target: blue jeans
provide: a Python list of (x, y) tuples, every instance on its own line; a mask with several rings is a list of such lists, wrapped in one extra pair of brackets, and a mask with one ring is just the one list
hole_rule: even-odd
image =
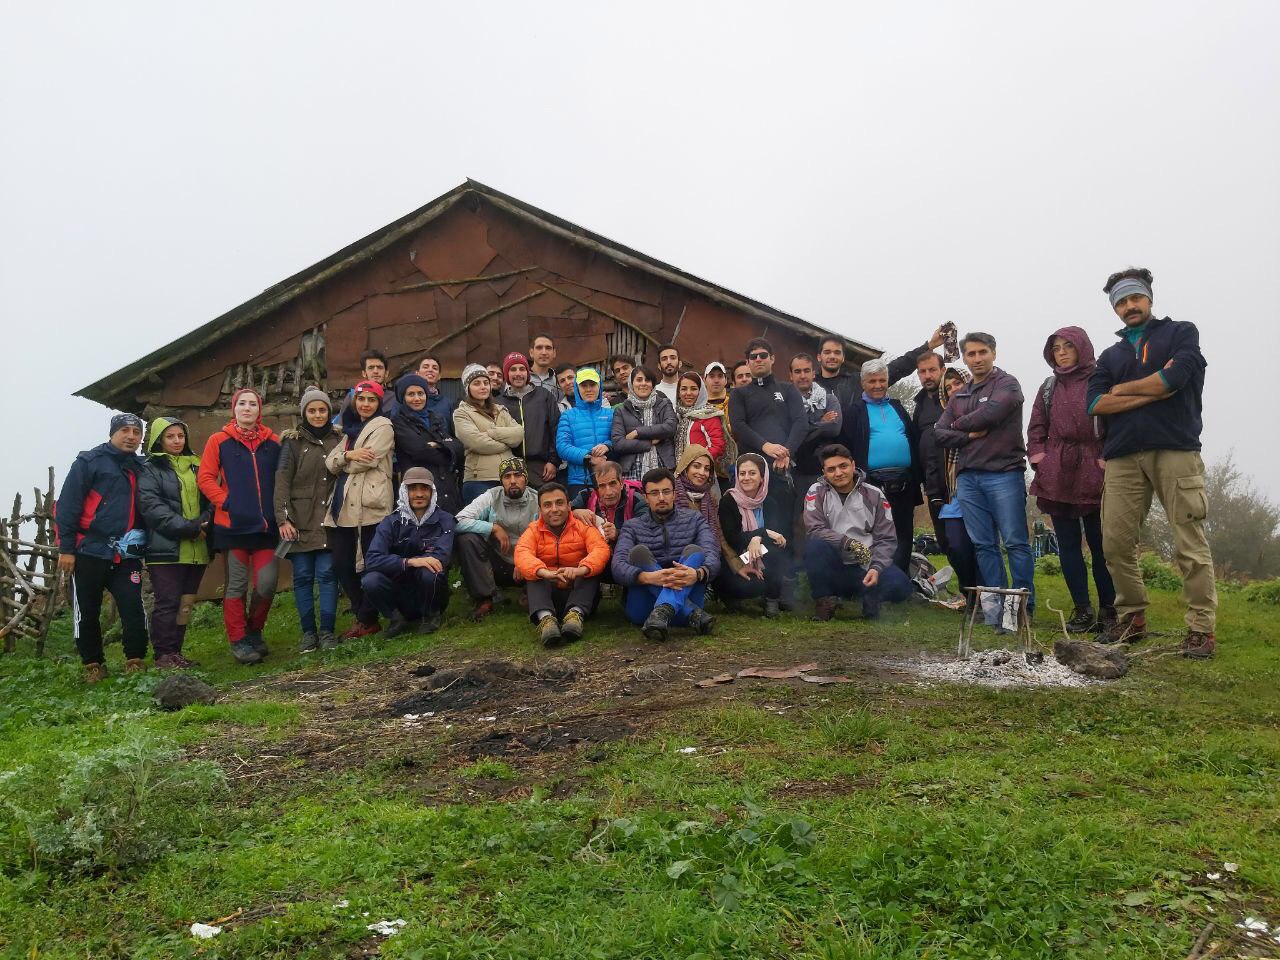
[(463, 508), (474, 500), (489, 490), (500, 485), (499, 481), (490, 481), (475, 480), (463, 482), (461, 492)]
[(912, 589), (909, 576), (896, 566), (892, 565), (881, 570), (878, 584), (868, 590), (862, 582), (868, 571), (860, 564), (845, 564), (840, 553), (832, 544), (816, 539), (810, 539), (805, 543), (804, 564), (813, 598), (836, 597), (861, 599), (864, 616), (871, 618), (878, 616), (881, 602), (902, 602), (910, 596)]
[(1005, 588), (1009, 583), (999, 545), (1002, 539), (1008, 558), (1013, 587), (1031, 590), (1029, 607), (1034, 610), (1034, 563), (1030, 547), (1026, 514), (1026, 491), (1023, 471), (997, 472), (965, 469), (957, 478), (957, 495), (963, 516), (965, 528), (974, 545), (983, 586)]
[[(687, 625), (689, 613), (695, 608), (703, 608), (706, 586), (705, 582), (696, 582), (692, 585), (678, 590), (670, 588), (636, 583), (626, 587), (624, 607), (626, 615), (634, 624), (642, 625), (657, 604), (666, 604), (676, 610), (670, 624), (677, 626)], [(702, 551), (693, 551), (682, 557), (681, 562), (686, 566), (699, 567), (703, 559)], [(644, 567), (645, 572), (652, 572), (663, 568), (656, 563)]]
[(303, 633), (316, 633), (317, 629), (314, 606), (313, 585), (319, 583), (320, 615), (320, 631), (332, 632), (335, 628), (339, 594), (337, 577), (334, 572), (332, 554), (327, 550), (315, 550), (299, 553), (290, 553), (288, 557), (292, 564), (294, 598)]

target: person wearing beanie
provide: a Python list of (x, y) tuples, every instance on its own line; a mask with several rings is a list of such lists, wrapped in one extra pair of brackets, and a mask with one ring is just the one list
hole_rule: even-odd
[(128, 412), (112, 417), (108, 442), (78, 454), (64, 480), (55, 507), (59, 574), (69, 579), (76, 645), (83, 664), (86, 683), (98, 683), (107, 676), (99, 619), (104, 591), (109, 591), (116, 602), (122, 625), (126, 673), (144, 670), (149, 632), (142, 600), (142, 559), (146, 538), (139, 498), (139, 473), (142, 463), (136, 454), (143, 440), (142, 420)]
[(1105, 467), (1102, 506), (1103, 548), (1116, 591), (1117, 623), (1101, 637), (1105, 642), (1129, 642), (1145, 638), (1148, 597), (1138, 564), (1139, 535), (1153, 496), (1160, 500), (1173, 530), (1175, 561), (1184, 581), (1186, 635), (1182, 647), (1183, 656), (1204, 660), (1214, 656), (1217, 603), (1213, 561), (1205, 530), (1208, 507), (1201, 450), (1202, 402), (1206, 366), (1196, 324), (1153, 316), (1152, 272), (1141, 267), (1112, 274), (1103, 288), (1115, 313), (1123, 322), (1118, 341), (1103, 352), (1088, 380), (1087, 413), (1101, 418), (1107, 430), (1102, 451)]
[(262, 398), (252, 389), (242, 388), (231, 397), (232, 420), (221, 430), (213, 434), (204, 446), (198, 476), (199, 489), (214, 506), (209, 545), (223, 554), (225, 582), (223, 617), (231, 652), (238, 663), (248, 665), (260, 662), (269, 652), (262, 633), (274, 597), (278, 573), (278, 534), (274, 506), (274, 485), (280, 450), (279, 436), (262, 422)]
[(555, 440), (559, 417), (555, 395), (530, 383), (528, 359), (519, 352), (508, 353), (503, 362), (503, 375), (506, 385), (496, 399), (523, 428), (523, 437), (516, 451), (525, 461), (529, 470), (529, 484), (536, 489), (555, 478), (560, 460), (555, 449)]
[(454, 411), (454, 433), (465, 449), (465, 465), (462, 489), (463, 508), (484, 493), (499, 486), (499, 466), (522, 443), (524, 431), (507, 410), (494, 400), (490, 375), (482, 365), (467, 364), (462, 376), (463, 399)]
[[(275, 484), (274, 508), (281, 539), (288, 543), (287, 553), (292, 569), (294, 599), (301, 627), (300, 652), (305, 654), (320, 649), (330, 649), (337, 645), (336, 625), (339, 591), (324, 521), (337, 480), (326, 467), (327, 456), (343, 441), (342, 431), (331, 423), (332, 406), (329, 395), (315, 386), (304, 391), (299, 406), (299, 426), (283, 433)], [(319, 620), (317, 624), (314, 592), (319, 587)]]
[(499, 464), (500, 485), (485, 492), (464, 507), (457, 517), (456, 546), (465, 586), (475, 603), (471, 619), (480, 622), (492, 612), (495, 602), (500, 600), (499, 585), (510, 586), (516, 584), (513, 550), (515, 543), (537, 516), (538, 502), (534, 491), (528, 487), (526, 465), (519, 457), (508, 457)]
[(576, 398), (573, 406), (561, 414), (556, 431), (556, 446), (558, 455), (567, 465), (568, 488), (572, 500), (591, 484), (592, 471), (601, 466), (608, 460), (613, 445), (611, 437), (614, 412), (603, 403), (600, 374), (592, 367), (583, 367), (576, 372)]
[(380, 383), (365, 379), (353, 386), (351, 405), (340, 414), (342, 439), (326, 456), (326, 468), (338, 479), (324, 520), (335, 573), (356, 614), (356, 621), (341, 639), (355, 639), (376, 633), (380, 628), (377, 611), (364, 595), (358, 570), (379, 522), (392, 511), (394, 504), (392, 455), (394, 447), (394, 429), (391, 422), (382, 412), (384, 392)]
[(148, 456), (139, 477), (139, 498), (148, 533), (146, 559), (154, 600), (150, 622), (155, 667), (162, 669), (183, 669), (200, 666), (183, 655), (182, 650), (187, 626), (204, 573), (210, 560), (207, 536), (213, 508), (198, 486), (199, 457), (194, 455), (189, 444), (186, 424), (177, 419), (160, 417), (151, 422)]
[(400, 402), (398, 411), (392, 418), (395, 441), (395, 467), (401, 474), (414, 467), (423, 467), (431, 471), (435, 478), (434, 495), (440, 508), (454, 515), (461, 507), (459, 486), (456, 478), (464, 456), (463, 446), (452, 434), (452, 420), (431, 407), (431, 383), (419, 374), (411, 373), (398, 378), (396, 388)]
[(454, 517), (438, 507), (434, 489), (436, 478), (425, 467), (413, 467), (405, 472), (400, 488), (396, 511), (380, 521), (366, 553), (362, 584), (366, 596), (388, 623), (382, 634), (383, 639), (391, 639), (409, 632), (434, 633), (441, 626), (448, 601), (448, 569), (452, 559), (454, 536)]

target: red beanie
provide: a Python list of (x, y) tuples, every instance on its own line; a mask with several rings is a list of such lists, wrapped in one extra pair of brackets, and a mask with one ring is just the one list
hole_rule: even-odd
[(528, 358), (524, 355), (518, 352), (512, 352), (503, 357), (502, 366), (503, 376), (504, 380), (509, 380), (509, 370), (512, 365), (519, 364), (529, 368), (530, 364)]

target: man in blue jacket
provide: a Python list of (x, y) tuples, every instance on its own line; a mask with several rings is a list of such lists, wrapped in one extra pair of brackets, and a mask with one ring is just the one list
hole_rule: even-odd
[(60, 573), (70, 577), (75, 639), (84, 667), (86, 683), (96, 683), (106, 678), (100, 618), (103, 590), (109, 591), (115, 600), (122, 624), (126, 674), (143, 670), (148, 643), (148, 629), (142, 599), (142, 563), (146, 542), (137, 482), (143, 461), (136, 455), (145, 433), (142, 419), (131, 413), (120, 413), (110, 419), (110, 441), (78, 455), (67, 474), (55, 507)]
[(1216, 591), (1212, 558), (1205, 530), (1207, 507), (1204, 464), (1201, 458), (1202, 398), (1206, 362), (1201, 352), (1196, 325), (1152, 316), (1152, 273), (1142, 267), (1111, 274), (1103, 288), (1124, 325), (1117, 333), (1120, 341), (1102, 352), (1088, 386), (1089, 412), (1104, 419), (1107, 431), (1102, 453), (1106, 462), (1102, 509), (1103, 545), (1109, 570), (1116, 585), (1117, 622), (1102, 638), (1110, 642), (1139, 640), (1145, 637), (1148, 596), (1138, 565), (1138, 540), (1153, 494), (1160, 499), (1174, 535), (1175, 562), (1184, 581), (1187, 632), (1182, 648), (1183, 656), (1208, 660), (1215, 652)]
[(718, 538), (698, 512), (675, 506), (675, 477), (669, 469), (661, 468), (648, 471), (641, 480), (649, 512), (625, 522), (618, 537), (611, 566), (615, 582), (626, 587), (625, 611), (631, 622), (641, 625), (646, 638), (657, 642), (666, 641), (670, 625), (689, 625), (701, 636), (711, 632), (715, 619), (703, 609), (706, 587), (718, 574), (720, 563)]
[(424, 634), (439, 630), (448, 601), (447, 571), (452, 557), (455, 518), (437, 508), (434, 476), (424, 467), (413, 467), (405, 472), (396, 511), (380, 521), (365, 556), (365, 571), (361, 582), (365, 594), (380, 614), (388, 619), (388, 625), (382, 632), (383, 638), (389, 639), (418, 629)]

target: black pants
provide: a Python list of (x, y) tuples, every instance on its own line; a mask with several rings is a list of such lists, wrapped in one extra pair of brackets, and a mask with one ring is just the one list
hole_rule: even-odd
[(599, 583), (598, 577), (580, 577), (573, 581), (569, 589), (561, 589), (554, 586), (552, 581), (541, 579), (527, 581), (526, 587), (530, 619), (537, 624), (539, 615), (550, 609), (557, 618), (562, 618), (569, 608), (578, 608), (585, 618), (594, 609)]
[(362, 580), (365, 595), (378, 612), (389, 619), (397, 612), (407, 620), (423, 619), (433, 613), (444, 614), (449, 598), (447, 569), (438, 574), (424, 567), (412, 567), (392, 576), (376, 571), (364, 573)]
[(376, 523), (359, 527), (333, 527), (327, 529), (328, 544), (333, 557), (334, 572), (344, 592), (352, 604), (359, 624), (372, 625), (378, 623), (378, 614), (370, 601), (365, 597), (361, 582), (361, 577), (357, 570), (357, 543), (361, 557), (366, 553), (376, 531)]
[(104, 657), (100, 617), (104, 591), (109, 591), (116, 602), (123, 630), (123, 646), (126, 659), (140, 659), (145, 657), (148, 645), (148, 625), (142, 598), (142, 561), (134, 559), (114, 561), (76, 554), (72, 585), (72, 599), (75, 641), (83, 664), (103, 663)]
[(1100, 510), (1079, 518), (1050, 516), (1058, 542), (1062, 571), (1075, 607), (1090, 606), (1088, 576), (1082, 550), (1082, 530), (1090, 551), (1093, 577), (1100, 606), (1114, 606), (1116, 591), (1104, 558)]
[(890, 505), (897, 541), (894, 557), (894, 565), (905, 572), (909, 572), (910, 557), (913, 549), (915, 500), (917, 491), (915, 487), (910, 487), (898, 493), (889, 493), (885, 490), (885, 495)]
[(151, 625), (151, 637), (155, 656), (181, 653), (187, 625), (206, 566), (205, 564), (162, 563), (149, 565), (150, 582), (154, 596)]
[(938, 516), (944, 504), (941, 500), (928, 500), (928, 508), (939, 551), (948, 554), (948, 538), (946, 522)]
[[(978, 586), (980, 578), (975, 549), (969, 537), (962, 518), (950, 518), (940, 521), (945, 527), (947, 543), (946, 555), (955, 573), (961, 588)], [(968, 600), (972, 596), (966, 593), (962, 595)]]
[(493, 540), (474, 533), (459, 533), (455, 539), (455, 552), (461, 568), (464, 584), (470, 596), (477, 601), (491, 598), (499, 585), (510, 586), (516, 583), (514, 564), (502, 556)]
[(762, 559), (764, 579), (745, 578), (732, 572), (723, 562), (714, 585), (716, 593), (726, 599), (740, 600), (763, 596), (767, 599), (780, 599), (784, 577), (788, 575), (794, 566), (792, 554), (779, 548), (770, 541), (768, 545), (770, 551)]

